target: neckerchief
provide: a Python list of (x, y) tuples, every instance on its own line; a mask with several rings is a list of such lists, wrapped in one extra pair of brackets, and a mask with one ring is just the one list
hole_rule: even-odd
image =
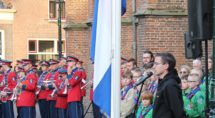
[(121, 91), (121, 100), (125, 100), (124, 99), (128, 91), (133, 87), (131, 82), (128, 86), (124, 87)]
[[(140, 118), (144, 118), (148, 113), (152, 108), (153, 110), (153, 105), (152, 105), (145, 107), (143, 105), (141, 112)], [(144, 107), (146, 109), (144, 113), (143, 111)]]
[(158, 85), (154, 80), (150, 85), (149, 83), (148, 90), (149, 92), (154, 93), (156, 90), (158, 86)]
[(187, 98), (191, 100), (194, 95), (199, 91), (200, 91), (200, 87), (198, 85), (198, 87), (190, 91), (191, 92), (187, 94)]
[[(134, 102), (135, 103), (137, 103), (137, 101), (139, 94), (140, 93), (138, 89), (137, 89), (135, 93)], [(139, 99), (138, 106), (139, 106), (141, 102)]]

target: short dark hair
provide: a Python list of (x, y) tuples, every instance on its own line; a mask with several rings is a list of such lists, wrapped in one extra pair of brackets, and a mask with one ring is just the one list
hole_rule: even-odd
[(176, 64), (176, 60), (174, 56), (170, 53), (166, 52), (167, 53), (158, 53), (157, 52), (156, 57), (161, 57), (163, 64), (168, 64), (169, 65), (168, 70), (169, 71), (175, 68)]
[(134, 58), (131, 58), (127, 61), (129, 62), (127, 63), (132, 62), (133, 65), (136, 66), (137, 66), (137, 62), (136, 61)]
[(144, 49), (143, 54), (150, 54), (152, 61), (154, 61), (154, 57), (153, 53), (149, 50), (145, 50)]

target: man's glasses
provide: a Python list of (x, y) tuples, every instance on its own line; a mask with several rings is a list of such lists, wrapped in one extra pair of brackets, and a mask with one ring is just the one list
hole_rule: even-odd
[(164, 63), (162, 63), (154, 62), (153, 64), (155, 65), (159, 65)]
[(195, 73), (190, 73), (189, 76), (201, 76), (199, 74)]

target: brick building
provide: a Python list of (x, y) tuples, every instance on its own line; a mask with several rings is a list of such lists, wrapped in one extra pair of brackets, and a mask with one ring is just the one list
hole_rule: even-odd
[(12, 45), (13, 29), (13, 24), (12, 26), (14, 19), (14, 13), (17, 11), (11, 8), (12, 7), (11, 4), (5, 3), (4, 4), (1, 0), (0, 2), (0, 58), (12, 58)]
[[(142, 56), (142, 52), (147, 49), (153, 51), (154, 53), (161, 52), (169, 52), (173, 53), (176, 57), (177, 61), (177, 66), (191, 61), (186, 59), (185, 60), (184, 43), (184, 34), (188, 29), (187, 6), (187, 0), (127, 0), (127, 10), (126, 14), (122, 17), (121, 42), (121, 53), (123, 57), (128, 58), (132, 57), (137, 59), (139, 67), (141, 66)], [(91, 33), (93, 13), (94, 0), (66, 0), (66, 23), (64, 28), (66, 33), (67, 47), (66, 49), (67, 55), (74, 55), (78, 57), (85, 62), (86, 69), (90, 69), (90, 63), (89, 56), (90, 50)], [(213, 43), (209, 42), (210, 47), (209, 50), (211, 50), (211, 44)]]
[[(4, 21), (0, 22), (0, 27), (1, 31), (5, 33), (4, 41), (5, 39), (5, 58), (14, 61), (18, 59), (27, 58), (38, 60), (44, 59), (47, 60), (51, 58), (58, 58), (58, 26), (57, 22), (58, 12), (58, 3), (55, 2), (55, 0), (36, 0), (38, 1), (30, 0), (13, 1), (9, 0), (1, 0), (2, 4), (9, 3), (13, 5), (9, 8), (3, 7), (5, 8), (0, 9), (0, 14), (7, 13), (13, 13), (11, 17), (13, 19), (6, 22), (3, 18)], [(65, 22), (65, 3), (63, 0), (62, 7), (62, 24), (66, 23)], [(63, 52), (65, 56), (65, 33), (62, 28)]]

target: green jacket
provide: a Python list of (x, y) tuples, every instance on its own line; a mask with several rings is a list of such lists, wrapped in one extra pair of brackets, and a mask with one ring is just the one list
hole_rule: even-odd
[[(205, 100), (204, 95), (202, 91), (198, 91), (191, 99), (190, 101), (188, 98), (187, 98), (182, 97), (184, 98), (184, 102), (186, 101), (186, 103), (184, 105), (186, 113), (187, 114), (189, 118), (205, 118), (204, 109), (205, 111)], [(187, 99), (189, 100), (188, 102)]]
[(185, 90), (182, 90), (182, 95), (184, 106), (184, 110), (186, 114), (187, 116), (188, 114), (187, 113), (189, 109), (190, 101), (187, 97), (186, 95), (188, 94), (189, 90), (189, 89)]
[[(138, 108), (138, 109), (136, 113), (136, 118), (148, 118), (152, 118), (153, 106), (149, 105), (151, 106), (145, 107), (144, 107), (142, 103), (141, 103), (139, 107)], [(144, 113), (146, 115), (143, 117)], [(149, 109), (151, 110), (148, 110)], [(146, 112), (147, 112), (147, 113), (146, 114)]]
[[(209, 74), (208, 78), (208, 82), (209, 88), (208, 86), (209, 96), (209, 100), (211, 100), (211, 96), (212, 98), (211, 93), (211, 85), (213, 84), (212, 81), (212, 75)], [(206, 77), (204, 76), (203, 80), (203, 84), (202, 82), (199, 86), (201, 90), (204, 94), (205, 97), (206, 89)]]

